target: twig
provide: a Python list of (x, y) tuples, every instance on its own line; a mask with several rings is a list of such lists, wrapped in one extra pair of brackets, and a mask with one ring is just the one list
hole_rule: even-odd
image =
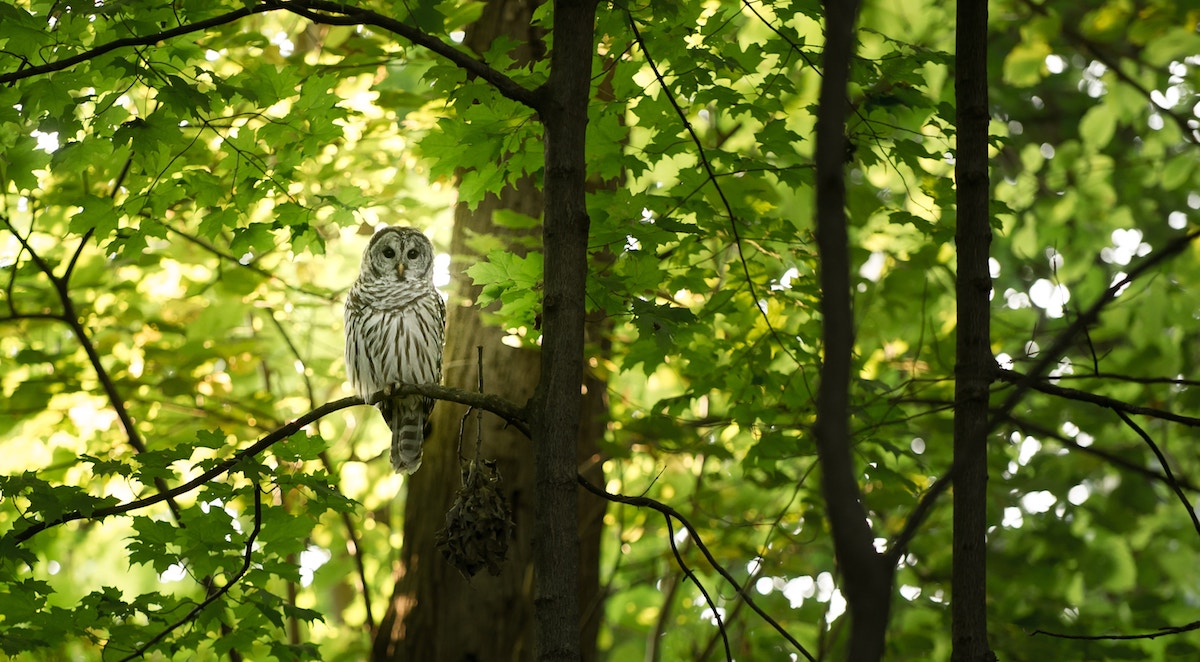
[(319, 24), (334, 25), (369, 25), (389, 31), (444, 58), (460, 68), (490, 84), (499, 94), (539, 112), (543, 105), (542, 95), (536, 90), (529, 90), (482, 60), (478, 60), (471, 54), (402, 22), (377, 13), (350, 5), (322, 0), (309, 0), (293, 1), (284, 0), (265, 4), (285, 9)]
[[(676, 113), (695, 146), (698, 158), (724, 207), (727, 215), (742, 269), (750, 294), (766, 325), (781, 350), (797, 364), (803, 375), (803, 366), (783, 339), (771, 321), (765, 307), (757, 305), (759, 298), (756, 287), (750, 273), (748, 262), (742, 250), (742, 241), (738, 227), (738, 219), (723, 189), (717, 180), (717, 175), (698, 135), (665, 80), (656, 63), (649, 52), (632, 14), (626, 10), (629, 25), (635, 39), (665, 96)], [(806, 389), (809, 384), (805, 378)]]
[(40, 75), (64, 70), (112, 51), (124, 48), (152, 45), (156, 43), (194, 32), (202, 31), (230, 23), (250, 15), (278, 9), (279, 8), (265, 5), (245, 7), (211, 18), (149, 35), (122, 38), (92, 48), (70, 57), (39, 65), (19, 69), (13, 72), (0, 74), (0, 85)]
[[(371, 603), (371, 591), (372, 587), (367, 580), (365, 566), (359, 544), (359, 539), (354, 521), (349, 512), (343, 510), (339, 513), (347, 534), (347, 545), (348, 551), (354, 563), (365, 612), (365, 620), (369, 633), (374, 636), (377, 626), (373, 614)], [(321, 450), (318, 456), (327, 472), (332, 476), (338, 475), (326, 452)]]
[[(992, 409), (989, 429), (994, 429), (999, 422), (1008, 418), (1012, 410), (1028, 390), (1037, 390), (1064, 396), (1084, 393), (1047, 384), (1040, 378), (1048, 368), (1059, 360), (1074, 337), (1098, 318), (1101, 311), (1115, 299), (1117, 292), (1161, 262), (1181, 252), (1200, 235), (1199, 229), (1177, 237), (1139, 263), (1120, 280), (1112, 285), (1086, 310), (1081, 312), (1074, 322), (1058, 334), (1050, 348), (1040, 354), (1040, 358), (1031, 371), (1014, 380), (1015, 389), (1000, 407)], [(935, 501), (951, 486), (956, 468), (952, 465), (925, 493), (906, 521), (903, 529), (890, 543), (887, 555), (891, 562), (898, 559), (933, 508)], [(1193, 425), (1200, 423), (1200, 419), (1192, 419), (1160, 410), (1152, 410), (1085, 393), (1086, 397), (1075, 398), (1111, 408), (1120, 407), (1126, 412), (1159, 416), (1163, 419)], [(1007, 371), (999, 370), (999, 377), (1005, 380)]]
[[(482, 409), (476, 409), (476, 418), (477, 434), (475, 454), (475, 460), (480, 460), (482, 453), (482, 444), (483, 440), (482, 433)], [(477, 345), (477, 353), (478, 391), (481, 394), (485, 393), (484, 388), (483, 349), (483, 345)]]
[(1168, 626), (1153, 632), (1122, 635), (1075, 635), (1042, 630), (1035, 630), (1032, 635), (1044, 635), (1056, 638), (1076, 640), (1128, 640), (1153, 639), (1164, 636), (1184, 633), (1200, 629), (1200, 621), (1194, 621), (1182, 626)]
[(1135, 431), (1150, 448), (1155, 455), (1163, 469), (1171, 488), (1183, 504), (1191, 519), (1195, 529), (1200, 535), (1200, 519), (1190, 501), (1183, 491), (1172, 471), (1165, 455), (1145, 430), (1135, 423), (1125, 412), (1114, 408), (1113, 410), (1129, 427)]
[(678, 565), (683, 572), (697, 587), (713, 614), (724, 645), (727, 662), (733, 661), (730, 645), (725, 627), (724, 621), (715, 603), (703, 585), (683, 559), (678, 549), (675, 539), (672, 517), (664, 513), (668, 534), (668, 539), (670, 547)]
[(252, 564), (252, 558), (254, 543), (261, 529), (262, 523), (262, 505), (261, 490), (257, 482), (253, 485), (254, 495), (254, 525), (246, 541), (242, 567), (222, 586), (214, 591), (181, 618), (170, 625), (158, 634), (139, 646), (130, 654), (120, 661), (126, 662), (143, 656), (152, 646), (161, 641), (172, 632), (193, 619), (205, 608), (227, 593), (232, 587), (246, 575)]
[[(68, 269), (62, 277), (55, 276), (52, 267), (39, 255), (33, 249), (26, 238), (20, 235), (7, 217), (0, 216), (0, 220), (6, 225), (51, 283), (62, 307), (62, 314), (60, 319), (68, 325), (84, 350), (108, 399), (124, 429), (130, 446), (140, 453), (145, 453), (147, 448), (138, 431), (113, 380), (104, 367), (98, 352), (80, 321), (68, 288), (67, 278), (70, 274)], [(172, 498), (166, 498), (167, 502), (175, 521), (180, 522), (180, 509)], [(160, 478), (154, 478), (154, 484), (160, 493), (167, 491), (166, 483)]]
[(732, 585), (741, 597), (762, 619), (782, 636), (810, 662), (817, 662), (810, 652), (773, 618), (754, 602), (753, 598), (725, 568), (718, 563), (688, 520), (681, 514), (669, 506), (649, 497), (613, 494), (593, 484), (582, 476), (577, 475), (577, 482), (585, 489), (595, 495), (615, 503), (621, 503), (639, 507), (647, 507), (667, 516), (675, 518), (688, 532), (711, 566), (727, 581)]
[(1152, 253), (1127, 272), (1125, 276), (1111, 286), (1087, 309), (1081, 312), (1073, 323), (1059, 333), (1050, 347), (1039, 354), (1039, 359), (1031, 370), (1015, 383), (1016, 387), (992, 417), (988, 427), (993, 430), (1000, 419), (1018, 403), (1028, 390), (1032, 389), (1043, 374), (1063, 356), (1076, 335), (1097, 320), (1105, 307), (1112, 302), (1123, 288), (1160, 263), (1180, 253), (1200, 235), (1200, 229), (1177, 236), (1160, 249)]
[(337, 301), (339, 297), (332, 293), (318, 291), (295, 285), (280, 277), (268, 270), (253, 263), (243, 263), (239, 258), (224, 251), (203, 239), (163, 222), (158, 221), (164, 228), (217, 257), (228, 262), (240, 268), (248, 270), (270, 280), (277, 282), (286, 289), (317, 298), (323, 301), (332, 302)]
[[(1172, 481), (1167, 476), (1146, 467), (1141, 463), (1128, 460), (1112, 452), (1104, 450), (1093, 445), (1083, 446), (1077, 440), (1065, 436), (1051, 429), (1028, 420), (1019, 418), (1010, 414), (1005, 419), (1016, 427), (1040, 438), (1052, 439), (1065, 446), (1077, 452), (1093, 456), (1118, 468), (1138, 475), (1144, 478), (1170, 485)], [(1176, 477), (1175, 481), (1181, 488), (1195, 492), (1200, 492), (1200, 488), (1185, 478)]]
[(450, 44), (404, 23), (377, 13), (349, 5), (319, 0), (297, 1), (267, 0), (258, 4), (244, 7), (201, 21), (186, 24), (156, 33), (119, 39), (94, 47), (70, 57), (0, 75), (0, 85), (40, 75), (64, 70), (112, 51), (126, 48), (151, 45), (187, 34), (225, 25), (254, 14), (285, 10), (319, 24), (332, 25), (369, 25), (389, 31), (448, 60), (454, 65), (487, 82), (502, 95), (538, 111), (542, 104), (542, 95), (537, 91), (527, 89), (501, 72)]
[(1092, 404), (1121, 412), (1152, 417), (1193, 427), (1200, 427), (1200, 418), (1174, 413), (1166, 410), (1130, 404), (1110, 397), (1076, 389), (1062, 387), (1049, 383), (1042, 378), (1030, 380), (1029, 375), (1006, 369), (1000, 369), (998, 375), (1001, 380), (1016, 384), (1027, 382), (1029, 389), (1068, 399)]

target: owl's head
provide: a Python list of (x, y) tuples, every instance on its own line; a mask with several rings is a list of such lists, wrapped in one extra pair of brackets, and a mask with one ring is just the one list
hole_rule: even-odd
[(412, 227), (386, 227), (374, 235), (363, 255), (361, 276), (366, 276), (372, 280), (431, 281), (434, 255), (432, 244), (423, 233)]

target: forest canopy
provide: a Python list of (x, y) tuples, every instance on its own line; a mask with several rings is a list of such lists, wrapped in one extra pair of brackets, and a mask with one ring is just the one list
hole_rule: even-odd
[[(575, 436), (592, 435), (578, 504), (602, 504), (594, 523), (575, 523), (574, 502), (553, 503), (514, 524), (533, 544), (532, 569), (502, 564), (499, 579), (519, 586), (575, 569), (547, 567), (545, 557), (577, 555), (545, 521), (594, 532), (599, 556), (577, 570), (595, 575), (596, 599), (571, 606), (599, 629), (580, 645), (584, 659), (844, 659), (870, 621), (851, 583), (864, 566), (882, 571), (880, 640), (889, 659), (963, 660), (952, 581), (978, 588), (983, 644), (1001, 659), (1190, 659), (1200, 655), (1199, 456), (1189, 444), (1200, 400), (1197, 217), (1200, 201), (1200, 11), (1189, 2), (1023, 0), (865, 3), (857, 13), (813, 1), (613, 3), (438, 0), (87, 3), (85, 7), (38, 0), (0, 3), (0, 651), (16, 659), (389, 659), (379, 646), (409, 636), (382, 626), (405, 608), (400, 586), (417, 506), (440, 524), (456, 484), (435, 498), (390, 471), (385, 426), (345, 383), (342, 304), (370, 235), (387, 224), (423, 229), (437, 248), (435, 281), (455, 309), (491, 330), (484, 397), (474, 395), (474, 362), (454, 364), (471, 379), (435, 392), (449, 422), (434, 433), (446, 457), (475, 446), (466, 406), (533, 438), (503, 480), (575, 494)], [(964, 420), (981, 432), (977, 514), (987, 567), (957, 561), (956, 522)], [(962, 383), (963, 296), (986, 309), (975, 400), (955, 391)], [(963, 108), (965, 7), (980, 19), (975, 55), (983, 104)], [(830, 312), (845, 309), (850, 323), (835, 339), (845, 351), (843, 409), (817, 407), (836, 378)], [(522, 33), (479, 36), (499, 10), (530, 12)], [(960, 168), (977, 155), (983, 174), (973, 208)], [(545, 195), (545, 206), (501, 204), (527, 189)], [(865, 545), (849, 545), (844, 506), (866, 514), (850, 524)], [(961, 229), (984, 234), (970, 265)], [(829, 227), (845, 231), (844, 256), (828, 249)], [(535, 395), (514, 393), (525, 372), (540, 379)], [(540, 657), (555, 635), (538, 611)], [(570, 410), (590, 390), (604, 411)], [(837, 476), (849, 480), (849, 498), (831, 491)], [(486, 226), (465, 228), (467, 214), (486, 214)], [(531, 642), (504, 656), (532, 660)], [(967, 266), (984, 276), (964, 291)], [(462, 584), (485, 595), (489, 578)]]

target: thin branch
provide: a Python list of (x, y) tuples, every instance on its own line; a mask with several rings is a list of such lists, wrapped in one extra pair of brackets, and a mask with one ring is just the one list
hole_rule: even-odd
[(262, 525), (262, 500), (260, 487), (256, 482), (253, 487), (254, 493), (254, 525), (246, 540), (242, 566), (224, 585), (213, 591), (202, 601), (192, 608), (189, 612), (156, 635), (136, 648), (132, 653), (122, 659), (121, 662), (126, 662), (143, 656), (153, 646), (162, 640), (175, 630), (192, 620), (204, 609), (224, 595), (245, 576), (251, 567), (254, 544)]
[(954, 464), (924, 492), (906, 520), (900, 532), (889, 541), (884, 557), (888, 567), (894, 567), (899, 560), (907, 551), (908, 546), (921, 526), (932, 512), (937, 501), (947, 490), (952, 484), (955, 471)]
[(276, 282), (286, 289), (310, 296), (328, 302), (334, 302), (339, 300), (338, 296), (330, 292), (322, 292), (295, 285), (280, 277), (269, 270), (252, 263), (244, 263), (238, 257), (224, 251), (201, 238), (179, 229), (164, 222), (158, 221), (162, 227), (217, 257), (272, 281)]
[[(698, 135), (665, 80), (656, 63), (649, 52), (632, 14), (627, 11), (628, 23), (638, 46), (641, 50), (661, 89), (683, 125), (696, 149), (698, 158), (724, 207), (727, 215), (742, 269), (751, 297), (755, 302), (759, 301), (757, 289), (751, 276), (747, 260), (742, 249), (742, 241), (738, 227), (738, 219), (723, 189), (717, 180), (717, 175)], [(782, 351), (790, 357), (795, 364), (802, 365), (784, 341), (770, 320), (765, 307), (756, 305), (766, 325)], [(805, 382), (807, 389), (807, 378)]]
[(0, 85), (40, 75), (64, 70), (112, 51), (126, 48), (151, 45), (190, 33), (202, 31), (230, 23), (253, 14), (276, 10), (280, 7), (265, 5), (245, 7), (205, 20), (179, 26), (169, 30), (148, 35), (123, 38), (108, 42), (84, 51), (73, 56), (7, 73), (0, 74)]
[(184, 35), (228, 24), (254, 14), (285, 10), (323, 25), (369, 25), (389, 31), (448, 60), (453, 64), (488, 83), (502, 95), (535, 110), (540, 110), (542, 95), (537, 90), (530, 90), (484, 62), (446, 42), (402, 22), (371, 11), (339, 3), (318, 0), (292, 1), (268, 0), (259, 4), (241, 8), (201, 21), (185, 24), (158, 33), (124, 38), (105, 43), (69, 57), (39, 65), (0, 74), (0, 85), (44, 74), (61, 71), (116, 50), (141, 46), (148, 46)]
[(1200, 418), (1178, 414), (1161, 409), (1130, 404), (1110, 397), (1086, 391), (1054, 385), (1042, 378), (1029, 379), (1030, 375), (1002, 368), (998, 373), (1000, 380), (1015, 384), (1028, 383), (1028, 389), (1068, 399), (1092, 404), (1119, 412), (1146, 416), (1181, 424), (1191, 427), (1200, 427)]
[(1154, 639), (1159, 637), (1184, 633), (1200, 629), (1200, 621), (1194, 621), (1182, 626), (1168, 626), (1153, 632), (1123, 635), (1075, 635), (1042, 630), (1035, 630), (1032, 635), (1044, 635), (1056, 638), (1076, 640), (1129, 640)]
[(1191, 387), (1200, 386), (1200, 380), (1194, 379), (1167, 377), (1142, 377), (1103, 372), (1057, 375), (1054, 379), (1059, 381), (1096, 379), (1097, 380), (1108, 380), (1147, 385), (1160, 384), (1184, 387)]
[(471, 54), (402, 22), (371, 11), (345, 4), (320, 0), (283, 0), (268, 3), (304, 17), (318, 24), (335, 25), (371, 25), (393, 33), (444, 58), (460, 68), (490, 84), (499, 94), (539, 112), (543, 105), (541, 93), (526, 88), (507, 76)]
[(1200, 518), (1172, 472), (1170, 465), (1165, 455), (1145, 430), (1138, 425), (1125, 413), (1118, 409), (1112, 409), (1131, 429), (1135, 431), (1150, 448), (1155, 455), (1163, 469), (1169, 484), (1173, 491), (1183, 504), (1191, 519), (1195, 529), (1200, 535)]
[(1039, 353), (1039, 359), (1031, 370), (1015, 383), (1016, 387), (993, 415), (988, 427), (993, 430), (1000, 419), (1016, 405), (1050, 367), (1058, 362), (1078, 334), (1097, 320), (1103, 309), (1113, 301), (1122, 289), (1164, 261), (1177, 255), (1189, 246), (1200, 234), (1200, 230), (1193, 231), (1176, 237), (1161, 248), (1153, 252), (1128, 271), (1126, 275), (1107, 289), (1090, 307), (1079, 314), (1075, 321), (1057, 335), (1052, 345), (1047, 349)]
[(727, 661), (732, 662), (733, 658), (724, 622), (716, 604), (703, 585), (683, 559), (676, 544), (673, 522), (671, 515), (664, 514), (668, 533), (668, 541), (676, 562), (687, 578), (691, 579), (698, 589), (712, 612), (723, 642)]
[[(73, 273), (76, 265), (88, 241), (95, 232), (95, 226), (87, 230), (81, 238), (77, 247), (61, 277), (64, 285), (68, 284)], [(121, 171), (115, 179), (109, 193), (109, 199), (115, 199), (119, 190), (133, 163), (133, 155), (131, 152), (127, 157)]]
[[(365, 611), (365, 623), (372, 637), (376, 633), (377, 627), (371, 603), (371, 593), (372, 585), (368, 584), (363, 556), (360, 546), (360, 541), (354, 521), (349, 512), (343, 510), (339, 513), (347, 534), (347, 550), (354, 562), (359, 588)], [(339, 476), (333, 465), (326, 451), (322, 451), (317, 455), (329, 476)]]
[(436, 385), (397, 384), (388, 391), (381, 391), (367, 400), (356, 396), (343, 398), (320, 406), (267, 434), (254, 443), (183, 484), (147, 497), (109, 507), (93, 509), (86, 514), (78, 510), (66, 513), (52, 520), (37, 523), (12, 534), (15, 542), (20, 544), (47, 529), (77, 520), (97, 520), (138, 510), (190, 492), (216, 477), (229, 472), (245, 459), (254, 456), (278, 442), (287, 439), (308, 425), (334, 412), (353, 406), (376, 403), (391, 395), (422, 395), (435, 399), (460, 403), (488, 410), (528, 436), (528, 426), (525, 409), (498, 396), (483, 394)]
[(649, 508), (669, 517), (673, 517), (681, 523), (709, 563), (722, 577), (732, 585), (742, 599), (768, 624), (782, 636), (810, 662), (817, 662), (810, 652), (802, 645), (773, 618), (757, 605), (748, 591), (744, 590), (733, 576), (718, 563), (687, 518), (671, 507), (651, 498), (642, 496), (629, 496), (610, 493), (598, 486), (594, 485), (582, 476), (577, 476), (577, 482), (588, 491), (611, 502)]
[(300, 364), (301, 370), (299, 371), (305, 386), (310, 408), (315, 406), (315, 391), (310, 378), (308, 374), (307, 365), (294, 342), (285, 328), (276, 316), (276, 312), (274, 308), (266, 306), (265, 310), (268, 318), (272, 323), (284, 341), (295, 361)]
[[(1005, 419), (1015, 426), (1039, 438), (1052, 439), (1076, 452), (1090, 455), (1110, 464), (1119, 469), (1133, 473), (1147, 479), (1170, 485), (1172, 481), (1166, 475), (1148, 468), (1141, 463), (1126, 459), (1112, 452), (1104, 450), (1093, 445), (1083, 446), (1075, 439), (1070, 438), (1046, 427), (1030, 421), (1010, 415)], [(1195, 492), (1200, 492), (1200, 488), (1185, 478), (1176, 477), (1175, 481), (1180, 487)]]
[[(1073, 27), (1067, 22), (1062, 22), (1061, 33), (1082, 50), (1086, 52), (1088, 56), (1102, 64), (1120, 80), (1134, 89), (1141, 95), (1158, 111), (1168, 116), (1179, 128), (1188, 141), (1194, 144), (1200, 144), (1196, 128), (1189, 125), (1190, 119), (1155, 100), (1152, 91), (1121, 68), (1119, 61), (1113, 59), (1107, 51)], [(1027, 0), (1023, 0), (1023, 4), (1036, 14), (1047, 17), (1051, 15), (1045, 4)], [(1146, 66), (1143, 62), (1133, 59), (1136, 64)]]
[[(108, 399), (124, 429), (130, 446), (140, 453), (145, 453), (147, 448), (113, 380), (105, 368), (93, 342), (80, 321), (68, 288), (69, 268), (62, 278), (55, 276), (52, 268), (17, 231), (7, 217), (0, 217), (51, 283), (60, 301), (62, 312), (61, 318), (70, 328), (85, 352)], [(167, 503), (176, 521), (180, 521), (180, 509), (173, 499), (168, 498)], [(160, 493), (167, 490), (166, 482), (159, 478), (154, 478), (154, 484)]]

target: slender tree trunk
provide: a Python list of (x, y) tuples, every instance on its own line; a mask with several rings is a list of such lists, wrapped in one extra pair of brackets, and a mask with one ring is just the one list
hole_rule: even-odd
[(987, 0), (957, 0), (956, 70), (957, 146), (955, 170), (957, 193), (956, 242), (958, 253), (956, 284), (958, 317), (954, 431), (955, 485), (953, 495), (952, 658), (956, 662), (983, 662), (994, 659), (987, 642), (986, 573), (988, 388), (995, 373), (995, 362), (991, 352), (989, 299), (991, 284), (988, 260), (991, 235), (989, 219), (987, 45)]
[(822, 479), (822, 490), (851, 623), (847, 659), (860, 662), (882, 659), (889, 614), (893, 573), (883, 556), (874, 550), (874, 535), (868, 523), (850, 447), (849, 406), (854, 329), (851, 303), (850, 272), (844, 178), (846, 148), (845, 121), (850, 107), (846, 98), (850, 64), (854, 49), (854, 31), (858, 0), (828, 0), (825, 4), (826, 33), (823, 71), (816, 128), (816, 235), (820, 265), (822, 329), (824, 356), (820, 374), (815, 434)]
[[(460, 483), (456, 441), (463, 409), (443, 403), (434, 408), (432, 437), (426, 445), (423, 467), (409, 479), (399, 577), (392, 600), (375, 641), (374, 660), (449, 661), (485, 660), (524, 661), (534, 659), (533, 540), (536, 534), (534, 465), (531, 441), (493, 417), (484, 415), (484, 455), (497, 461), (517, 529), (501, 574), (495, 577), (482, 573), (468, 581), (444, 561), (433, 542)], [(502, 344), (503, 330), (485, 325), (474, 303), (480, 292), (462, 273), (469, 264), (485, 257), (471, 252), (467, 240), (476, 233), (505, 238), (512, 251), (522, 253), (531, 242), (536, 246), (536, 233), (523, 233), (493, 226), (491, 219), (496, 209), (510, 209), (536, 218), (543, 213), (543, 196), (531, 181), (485, 199), (474, 212), (462, 204), (456, 209), (451, 251), (456, 294), (449, 302), (444, 367), (446, 385), (469, 389), (476, 388), (476, 346), (484, 346), (485, 387), (517, 403), (532, 398), (542, 369), (539, 351), (513, 349)], [(582, 626), (575, 622), (575, 637), (582, 637), (583, 660), (594, 659), (602, 602), (599, 592), (599, 550), (604, 503), (594, 500), (579, 512), (578, 600), (586, 607)], [(538, 3), (532, 0), (492, 0), (463, 43), (477, 52), (485, 52), (497, 36), (505, 35), (520, 42), (513, 57), (518, 63), (543, 57), (544, 45), (529, 23)], [(604, 382), (591, 377), (583, 401), (578, 445), (566, 444), (580, 455), (572, 462), (598, 484), (603, 481), (597, 450), (607, 417)], [(473, 439), (472, 423), (468, 423), (468, 439)]]
[(586, 181), (585, 142), (594, 45), (595, 0), (555, 0), (550, 77), (541, 91), (541, 118), (545, 128), (545, 287), (543, 299), (543, 361), (538, 393), (532, 412), (536, 476), (535, 597), (538, 659), (578, 661), (581, 657), (578, 564), (579, 549), (576, 440), (580, 427), (584, 356), (584, 333), (589, 219), (586, 208)]

